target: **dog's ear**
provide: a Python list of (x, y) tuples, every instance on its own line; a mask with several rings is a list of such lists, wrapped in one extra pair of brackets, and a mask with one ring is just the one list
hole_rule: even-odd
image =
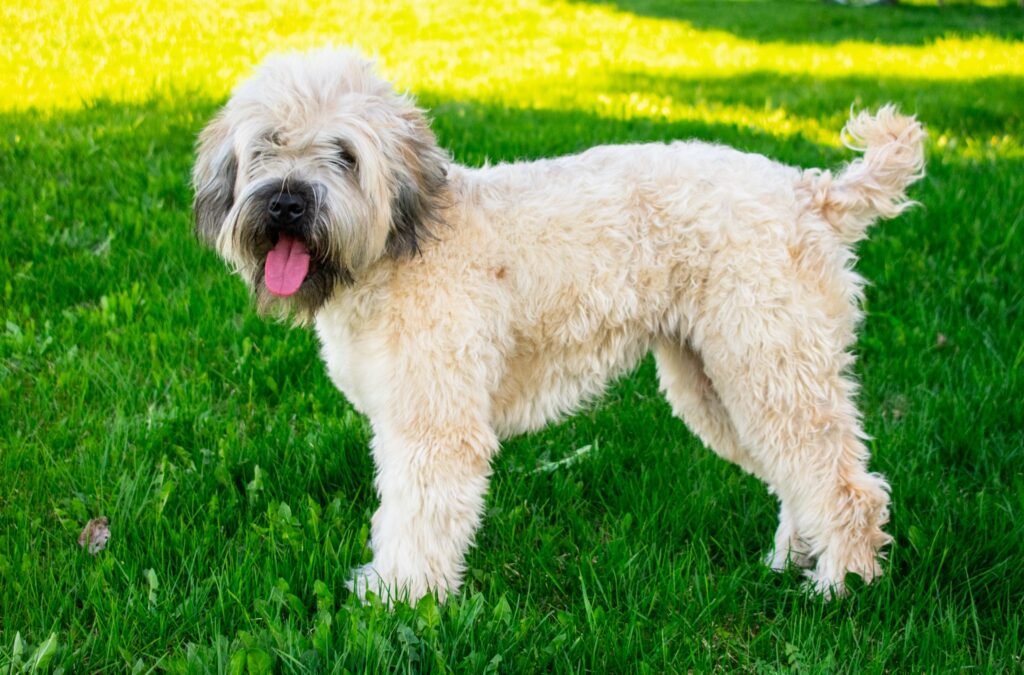
[(419, 252), (421, 241), (432, 236), (431, 227), (441, 223), (443, 210), (448, 204), (448, 186), (447, 175), (450, 159), (447, 153), (440, 148), (424, 114), (410, 103), (402, 118), (404, 123), (398, 147), (400, 169), (395, 176), (396, 183), (391, 205), (392, 221), (386, 245), (387, 254), (393, 257), (413, 255)]
[(199, 134), (197, 158), (193, 171), (194, 202), (193, 206), (197, 236), (209, 245), (214, 246), (223, 222), (234, 202), (234, 189), (237, 176), (238, 164), (233, 146), (231, 128), (223, 111)]

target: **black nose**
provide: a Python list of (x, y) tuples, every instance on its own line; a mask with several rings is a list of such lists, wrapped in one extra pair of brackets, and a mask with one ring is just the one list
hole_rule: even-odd
[(301, 218), (305, 211), (306, 205), (306, 200), (299, 194), (279, 193), (271, 198), (268, 205), (268, 212), (273, 223), (280, 225), (292, 224)]

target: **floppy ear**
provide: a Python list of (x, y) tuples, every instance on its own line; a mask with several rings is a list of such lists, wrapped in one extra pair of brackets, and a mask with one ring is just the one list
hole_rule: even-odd
[(238, 164), (232, 144), (231, 130), (223, 111), (199, 134), (197, 158), (193, 171), (195, 229), (197, 236), (209, 245), (214, 246), (224, 220), (234, 202), (234, 190), (237, 174)]
[(431, 237), (431, 226), (442, 222), (441, 212), (448, 205), (447, 172), (450, 159), (447, 153), (439, 147), (423, 113), (409, 102), (407, 111), (402, 114), (404, 124), (398, 140), (399, 165), (403, 168), (396, 172), (396, 185), (391, 204), (392, 222), (386, 245), (386, 252), (392, 257), (418, 254), (423, 239)]

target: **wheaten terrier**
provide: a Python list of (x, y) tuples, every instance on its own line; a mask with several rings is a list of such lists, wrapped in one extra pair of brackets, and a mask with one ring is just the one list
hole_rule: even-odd
[(848, 571), (869, 581), (880, 574), (879, 550), (887, 544), (888, 484), (882, 476), (867, 471), (868, 455), (849, 373), (863, 281), (854, 271), (852, 246), (878, 217), (894, 217), (911, 205), (904, 190), (923, 175), (923, 128), (890, 106), (851, 118), (844, 137), (863, 154), (839, 172), (789, 167), (754, 154), (697, 141), (597, 147), (574, 156), (473, 168), (456, 165), (436, 141), (422, 110), (375, 74), (371, 63), (350, 50), (273, 56), (235, 94), (200, 136), (194, 173), (196, 230), (250, 285), (261, 310), (314, 324), (331, 379), (371, 423), (379, 507), (372, 519), (372, 563), (354, 571), (355, 591), (415, 599), (433, 590), (442, 598), (460, 588), (466, 554), (481, 523), (492, 460), (502, 438), (538, 429), (574, 411), (653, 349), (662, 389), (674, 412), (715, 452), (763, 480), (780, 500), (780, 522), (768, 562), (775, 569), (799, 564), (821, 594), (842, 593)]

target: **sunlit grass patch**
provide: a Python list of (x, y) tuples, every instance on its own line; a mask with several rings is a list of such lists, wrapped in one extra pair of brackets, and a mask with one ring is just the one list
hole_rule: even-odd
[[(789, 138), (795, 134), (824, 145), (836, 144), (835, 128), (855, 100), (839, 101), (825, 120), (809, 119), (767, 99), (751, 103), (693, 100), (685, 88), (678, 96), (646, 89), (652, 78), (680, 82), (724, 82), (753, 75), (810, 79), (826, 89), (832, 81), (900, 79), (905, 84), (904, 99), (938, 82), (948, 87), (985, 78), (1019, 78), (1024, 75), (1024, 44), (991, 35), (939, 34), (925, 44), (885, 44), (860, 39), (823, 44), (799, 40), (762, 42), (713, 27), (698, 28), (690, 21), (599, 3), (529, 0), (489, 5), (460, 5), (433, 0), (426, 2), (360, 3), (342, 4), (259, 2), (215, 6), (172, 2), (38, 3), (4, 7), (4, 47), (0, 49), (0, 110), (74, 110), (95, 100), (141, 103), (154, 99), (219, 100), (269, 52), (326, 45), (356, 44), (379, 58), (383, 69), (401, 86), (437, 99), (476, 101), (486, 104), (557, 110), (584, 110), (621, 117), (732, 123)], [(638, 74), (643, 76), (636, 90), (622, 91), (623, 81)], [(814, 6), (824, 16), (853, 9)], [(1020, 129), (1006, 129), (1015, 140)]]
[[(7, 5), (2, 11), (4, 41), (0, 57), (0, 84), (5, 90), (1, 109), (16, 110), (31, 106), (67, 109), (98, 98), (131, 102), (192, 92), (216, 99), (222, 96), (267, 53), (330, 44), (356, 44), (376, 56), (402, 85), (451, 97), (543, 106), (579, 95), (610, 70), (692, 77), (728, 77), (756, 71), (829, 78), (852, 76), (901, 77), (910, 80), (959, 80), (1024, 74), (1024, 48), (1020, 43), (986, 35), (938, 37), (925, 45), (891, 45), (855, 39), (827, 45), (799, 42), (760, 42), (714, 28), (700, 29), (685, 20), (647, 16), (600, 3), (528, 0), (506, 3), (460, 5), (436, 0), (382, 3), (257, 2), (215, 5), (159, 1), (75, 3), (53, 1)], [(820, 7), (822, 13), (852, 10)]]

